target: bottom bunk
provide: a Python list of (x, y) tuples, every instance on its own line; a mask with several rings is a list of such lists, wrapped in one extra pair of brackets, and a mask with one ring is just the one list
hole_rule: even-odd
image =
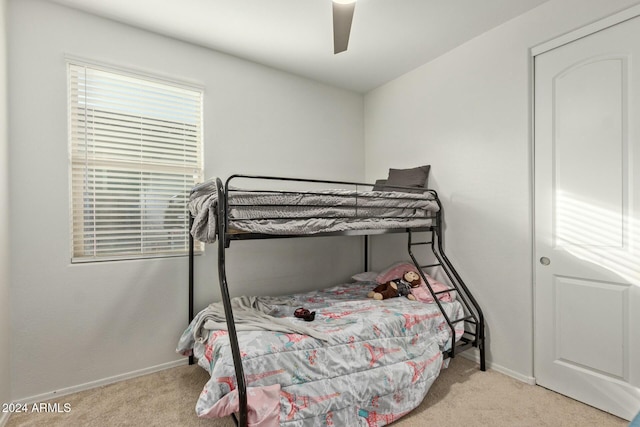
[[(451, 330), (436, 304), (409, 300), (405, 296), (378, 301), (367, 296), (377, 282), (361, 281), (317, 291), (282, 297), (240, 297), (232, 300), (239, 344), (247, 387), (249, 424), (260, 426), (308, 426), (312, 425), (361, 426), (382, 426), (390, 423), (412, 410), (420, 404), (445, 363), (443, 354), (451, 345)], [(215, 303), (198, 313), (181, 337), (177, 351), (184, 355), (192, 355), (211, 376), (195, 405), (199, 417), (223, 417), (239, 410), (234, 366), (222, 303)], [(450, 292), (441, 304), (449, 319), (461, 319), (465, 314), (461, 304), (455, 300), (455, 292)], [(310, 322), (296, 316), (296, 309), (301, 307), (316, 314)], [(457, 339), (464, 334), (464, 321), (455, 324)]]

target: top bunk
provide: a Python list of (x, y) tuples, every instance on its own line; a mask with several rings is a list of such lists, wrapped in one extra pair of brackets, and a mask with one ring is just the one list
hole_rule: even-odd
[[(370, 235), (414, 231), (429, 231), (440, 222), (441, 205), (436, 192), (425, 187), (428, 167), (421, 167), (423, 175), (412, 173), (410, 180), (399, 181), (410, 185), (397, 185), (398, 180), (378, 180), (375, 184), (354, 182), (235, 174), (229, 177), (223, 185), (221, 178), (213, 178), (193, 188), (190, 195), (191, 235), (201, 242), (212, 243), (222, 236), (227, 244), (230, 240), (349, 235)], [(420, 168), (396, 171), (413, 171)]]

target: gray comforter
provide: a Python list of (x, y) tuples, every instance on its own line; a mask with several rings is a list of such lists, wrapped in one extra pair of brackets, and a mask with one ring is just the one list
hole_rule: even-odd
[[(432, 193), (423, 194), (395, 192), (362, 192), (347, 190), (323, 190), (311, 192), (268, 192), (232, 191), (229, 195), (229, 231), (286, 235), (376, 229), (418, 227), (431, 226), (432, 216), (439, 208)], [(194, 218), (194, 223), (190, 233), (198, 240), (210, 243), (216, 241), (216, 210), (218, 197), (214, 179), (195, 187), (190, 197), (189, 208)]]

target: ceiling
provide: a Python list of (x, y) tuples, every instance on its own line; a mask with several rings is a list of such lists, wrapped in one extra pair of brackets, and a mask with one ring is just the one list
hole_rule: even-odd
[(543, 3), (548, 0), (357, 0), (348, 51), (333, 55), (332, 16), (332, 0), (51, 0), (58, 3), (212, 49), (336, 86), (364, 93), (421, 65), (481, 34)]

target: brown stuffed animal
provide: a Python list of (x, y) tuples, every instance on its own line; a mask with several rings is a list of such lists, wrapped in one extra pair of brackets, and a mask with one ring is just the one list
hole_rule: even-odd
[(381, 284), (374, 288), (373, 291), (369, 292), (368, 297), (378, 300), (382, 300), (395, 297), (404, 296), (411, 300), (416, 300), (415, 296), (411, 294), (411, 288), (414, 288), (420, 285), (420, 276), (415, 271), (407, 271), (401, 278), (392, 280), (383, 284)]

